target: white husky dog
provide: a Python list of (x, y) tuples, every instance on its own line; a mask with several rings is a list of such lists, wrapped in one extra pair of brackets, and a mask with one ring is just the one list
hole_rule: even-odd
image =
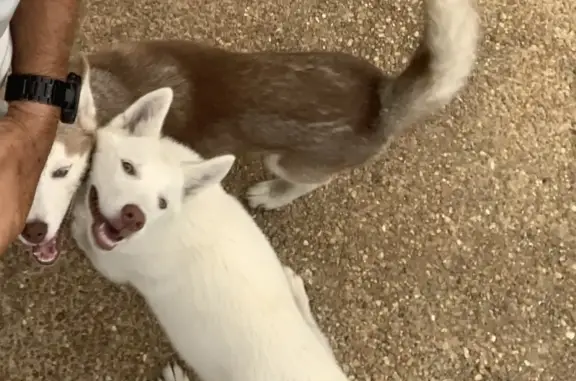
[[(89, 177), (73, 210), (72, 233), (97, 270), (113, 282), (130, 284), (145, 298), (177, 352), (203, 381), (343, 381), (347, 378), (337, 363), (327, 339), (321, 332), (311, 312), (302, 279), (281, 264), (269, 241), (238, 200), (224, 191), (220, 183), (229, 171), (235, 159), (232, 155), (217, 156), (207, 160), (167, 137), (161, 137), (162, 126), (173, 97), (171, 88), (163, 88), (144, 95), (106, 126), (99, 129)], [(174, 367), (166, 371), (183, 375), (180, 368)], [(127, 132), (123, 126), (130, 126), (132, 133)]]

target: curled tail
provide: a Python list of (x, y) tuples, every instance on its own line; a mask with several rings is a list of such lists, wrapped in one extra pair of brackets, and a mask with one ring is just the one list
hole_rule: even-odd
[(450, 102), (453, 98), (465, 85), (475, 63), (480, 30), (479, 19), (474, 0), (424, 0), (425, 4), (426, 23), (423, 37), (418, 48), (412, 57), (407, 67), (400, 75), (383, 83), (380, 96), (382, 106), (380, 130), (385, 140), (401, 129), (435, 112)]

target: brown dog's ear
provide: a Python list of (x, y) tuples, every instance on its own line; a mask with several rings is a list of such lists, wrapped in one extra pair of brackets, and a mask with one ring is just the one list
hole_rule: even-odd
[(87, 56), (81, 52), (80, 57), (82, 61), (82, 82), (78, 106), (78, 120), (80, 128), (88, 132), (93, 132), (97, 129), (96, 109), (90, 81), (90, 65)]

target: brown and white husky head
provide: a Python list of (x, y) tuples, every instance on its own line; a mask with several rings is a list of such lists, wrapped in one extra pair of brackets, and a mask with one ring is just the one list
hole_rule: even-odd
[(59, 256), (58, 237), (62, 223), (68, 211), (74, 196), (81, 184), (88, 167), (92, 150), (95, 142), (94, 134), (96, 127), (95, 109), (89, 81), (90, 81), (88, 61), (83, 57), (84, 72), (78, 109), (78, 115), (74, 124), (59, 124), (56, 137), (41, 175), (34, 198), (32, 206), (27, 217), (26, 224), (19, 237), (20, 241), (30, 248), (35, 259), (42, 264), (53, 264)]

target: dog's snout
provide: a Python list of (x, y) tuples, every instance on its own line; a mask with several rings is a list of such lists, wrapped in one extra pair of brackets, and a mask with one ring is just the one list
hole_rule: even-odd
[(27, 241), (33, 244), (38, 244), (42, 242), (45, 238), (48, 230), (48, 226), (45, 222), (41, 221), (31, 221), (26, 224), (22, 232), (22, 237)]
[(123, 226), (127, 229), (133, 232), (139, 231), (144, 225), (146, 221), (145, 215), (141, 209), (136, 205), (132, 204), (128, 204), (123, 207), (121, 211), (121, 218)]

